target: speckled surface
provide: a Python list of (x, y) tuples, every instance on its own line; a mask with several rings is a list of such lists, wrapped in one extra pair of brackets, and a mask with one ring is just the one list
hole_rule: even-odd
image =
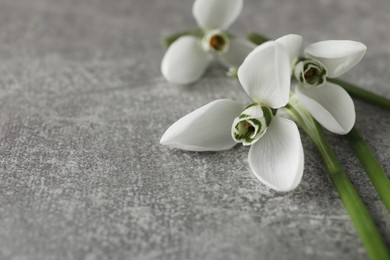
[[(303, 137), (305, 152), (305, 171), (302, 183), (294, 192), (285, 194), (273, 192), (258, 182), (247, 165), (247, 149), (239, 146), (230, 151), (215, 153), (196, 153), (173, 150), (159, 145), (160, 136), (175, 120), (200, 106), (218, 98), (246, 99), (236, 82), (225, 77), (223, 70), (215, 65), (199, 83), (185, 87), (168, 84), (160, 74), (160, 62), (164, 52), (159, 40), (167, 34), (196, 26), (191, 14), (192, 0), (112, 0), (0, 0), (0, 259), (311, 259), (366, 259), (367, 255), (338, 196), (326, 174), (320, 158), (307, 138)], [(321, 0), (309, 4), (305, 1), (246, 0), (242, 14), (231, 30), (239, 35), (255, 30), (274, 38), (287, 33), (301, 33), (306, 44), (323, 39), (350, 39), (363, 41), (369, 48), (363, 61), (344, 77), (390, 99), (390, 33), (390, 3), (385, 0)], [(328, 136), (353, 182), (362, 196), (386, 240), (390, 245), (390, 218), (344, 139), (333, 135)], [(377, 155), (386, 172), (390, 174), (390, 112), (356, 101), (357, 124)]]

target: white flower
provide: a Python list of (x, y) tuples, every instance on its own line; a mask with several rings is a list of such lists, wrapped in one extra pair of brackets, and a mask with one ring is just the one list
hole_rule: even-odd
[(326, 81), (327, 77), (332, 78), (338, 77), (346, 72), (359, 62), (366, 52), (366, 46), (359, 42), (343, 40), (331, 40), (314, 43), (305, 48), (303, 58), (299, 58), (300, 51), (302, 46), (302, 37), (298, 35), (286, 35), (275, 41), (284, 46), (290, 55), (290, 60), (293, 65), (292, 73), (298, 82), (295, 92), (297, 97), (300, 101), (310, 112), (315, 119), (329, 131), (339, 134), (347, 134), (352, 128), (355, 123), (356, 116), (353, 101), (347, 92), (342, 87)]
[(258, 47), (248, 55), (238, 71), (238, 78), (243, 87), (254, 103), (247, 107), (235, 101), (223, 99), (214, 101), (196, 110), (180, 119), (167, 130), (161, 139), (160, 143), (176, 148), (193, 151), (219, 151), (232, 148), (237, 142), (241, 142), (245, 145), (251, 145), (248, 157), (249, 164), (256, 177), (265, 184), (278, 191), (289, 191), (297, 187), (301, 180), (303, 171), (304, 161), (303, 149), (298, 129), (295, 123), (276, 114), (276, 110), (284, 106), (288, 103), (290, 88), (290, 74), (291, 68), (288, 55), (284, 48), (276, 42), (267, 42)]
[(193, 5), (193, 14), (199, 26), (203, 29), (204, 33), (203, 38), (189, 35), (183, 36), (176, 40), (168, 49), (162, 60), (161, 69), (163, 76), (170, 82), (178, 84), (189, 84), (198, 80), (204, 73), (211, 61), (215, 58), (227, 68), (239, 66), (250, 51), (254, 49), (255, 45), (248, 41), (239, 38), (229, 37), (225, 31), (237, 18), (241, 12), (243, 5), (243, 0), (196, 0)]

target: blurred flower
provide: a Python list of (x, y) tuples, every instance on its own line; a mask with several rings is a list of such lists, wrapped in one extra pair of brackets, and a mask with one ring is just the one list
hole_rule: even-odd
[(217, 151), (230, 149), (238, 142), (251, 146), (248, 157), (249, 164), (256, 177), (265, 184), (278, 191), (289, 191), (297, 187), (302, 177), (304, 162), (304, 157), (302, 145), (298, 129), (295, 123), (276, 114), (277, 110), (288, 103), (290, 90), (290, 75), (291, 67), (288, 54), (280, 44), (270, 41), (258, 47), (250, 53), (238, 70), (238, 78), (243, 88), (253, 101), (251, 105), (245, 108), (241, 103), (224, 99), (214, 101), (196, 110), (180, 119), (167, 130), (161, 139), (160, 143), (176, 148), (193, 151)]
[(180, 37), (170, 45), (162, 60), (161, 69), (163, 75), (168, 81), (178, 84), (189, 84), (198, 80), (204, 73), (206, 69), (214, 58), (228, 68), (233, 67), (238, 67), (250, 51), (254, 49), (255, 45), (246, 40), (237, 38), (225, 32), (228, 27), (235, 21), (241, 12), (243, 5), (243, 0), (196, 0), (193, 5), (193, 15), (201, 29), (201, 35), (185, 35)]

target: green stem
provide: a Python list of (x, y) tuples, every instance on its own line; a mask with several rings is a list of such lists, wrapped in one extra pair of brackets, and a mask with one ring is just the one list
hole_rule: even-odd
[(197, 28), (195, 29), (176, 33), (167, 37), (163, 40), (163, 44), (167, 47), (168, 47), (179, 38), (183, 36), (189, 35), (201, 38), (203, 36), (204, 32), (201, 28)]
[(390, 253), (366, 207), (365, 206), (354, 187), (348, 178), (335, 154), (326, 138), (322, 129), (316, 121), (312, 118), (310, 114), (299, 102), (293, 95), (289, 103), (286, 108), (310, 138), (320, 153), (322, 157), (331, 180), (339, 194), (341, 199), (351, 218), (359, 235), (363, 242), (368, 254), (371, 259), (390, 259)]
[[(327, 80), (334, 83), (339, 85), (345, 89), (350, 95), (354, 97), (362, 100), (368, 103), (390, 110), (390, 99), (373, 93), (358, 86), (354, 84), (338, 79), (334, 79), (328, 78)], [(263, 35), (256, 33), (252, 32), (248, 34), (247, 38), (252, 42), (259, 45), (266, 41), (270, 39)]]
[(390, 182), (383, 169), (374, 154), (356, 128), (355, 126), (350, 132), (346, 135), (350, 145), (356, 155), (364, 168), (368, 176), (381, 198), (390, 214)]
[(265, 42), (270, 40), (270, 39), (262, 35), (255, 33), (250, 33), (247, 35), (247, 39), (253, 43), (257, 45), (260, 45)]
[(326, 79), (330, 82), (332, 82), (339, 85), (345, 89), (350, 95), (354, 97), (383, 108), (388, 109), (390, 110), (390, 99), (387, 98), (373, 93), (355, 85), (351, 83), (338, 79)]

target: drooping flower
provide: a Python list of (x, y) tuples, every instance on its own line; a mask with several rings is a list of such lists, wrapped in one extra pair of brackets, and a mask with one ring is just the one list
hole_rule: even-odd
[(310, 112), (315, 119), (328, 130), (337, 134), (346, 134), (351, 130), (355, 123), (356, 116), (353, 101), (347, 92), (341, 87), (336, 84), (327, 81), (327, 78), (336, 78), (348, 71), (360, 61), (366, 52), (366, 46), (359, 42), (344, 40), (332, 40), (316, 42), (306, 47), (303, 53), (303, 57), (299, 57), (302, 46), (302, 37), (298, 35), (287, 35), (275, 40), (286, 48), (290, 55), (290, 60), (293, 65), (292, 70), (292, 74), (298, 83), (295, 89), (295, 94), (300, 101)]
[(291, 68), (288, 54), (280, 44), (270, 41), (258, 47), (250, 53), (239, 68), (238, 77), (242, 86), (254, 103), (245, 108), (243, 104), (235, 101), (223, 99), (214, 101), (196, 110), (180, 119), (167, 130), (161, 139), (161, 144), (185, 150), (196, 151), (218, 151), (230, 149), (238, 143), (251, 146), (249, 151), (248, 160), (251, 169), (259, 180), (270, 187), (278, 191), (289, 191), (297, 187), (302, 178), (304, 158), (303, 150), (299, 132), (295, 123), (288, 119), (283, 118), (277, 114), (277, 109), (284, 107), (288, 103), (290, 88), (290, 74)]
[(237, 18), (241, 12), (243, 5), (243, 0), (195, 0), (193, 7), (193, 15), (198, 24), (202, 29), (201, 36), (189, 35), (182, 36), (178, 39), (169, 47), (162, 60), (161, 69), (163, 76), (170, 82), (178, 84), (189, 84), (195, 82), (202, 76), (209, 65), (214, 58), (227, 68), (239, 66), (250, 51), (254, 49), (255, 45), (246, 40), (237, 38), (225, 32), (228, 28)]

